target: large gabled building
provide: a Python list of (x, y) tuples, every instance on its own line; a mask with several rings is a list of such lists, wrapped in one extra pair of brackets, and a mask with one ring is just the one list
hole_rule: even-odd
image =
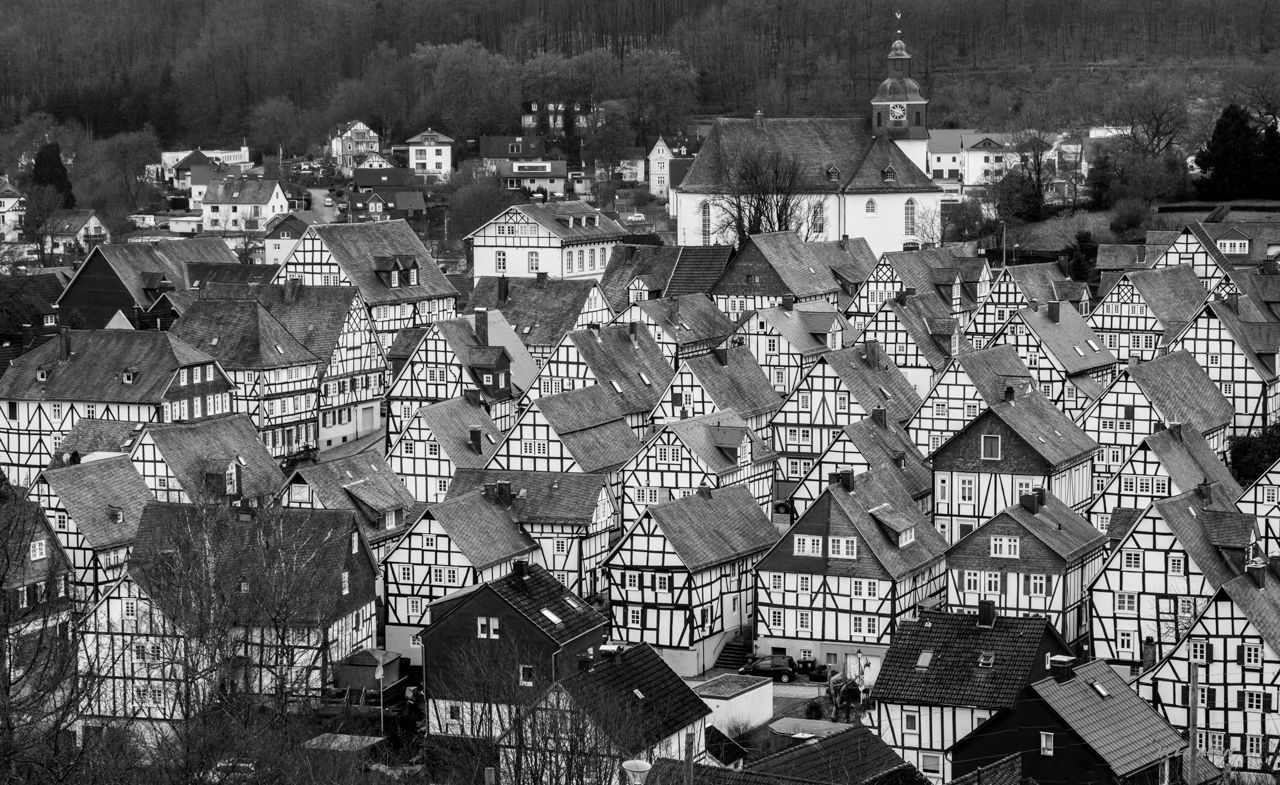
[(824, 301), (835, 309), (844, 305), (841, 301), (865, 279), (868, 270), (874, 263), (874, 257), (864, 239), (851, 242), (806, 242), (793, 231), (751, 235), (730, 261), (717, 282), (708, 292), (721, 310), (736, 318), (741, 313), (777, 307), (785, 303), (808, 303)]
[(767, 423), (783, 403), (747, 346), (718, 346), (709, 353), (695, 355), (682, 361), (651, 414), (652, 423), (659, 424), (721, 412), (734, 411), (759, 435), (767, 437)]
[(720, 278), (733, 252), (732, 246), (661, 246), (637, 245), (622, 243), (613, 248), (604, 274), (599, 283), (613, 312), (622, 312), (631, 303), (641, 300), (709, 292)]
[(1011, 386), (1023, 393), (1035, 389), (1035, 380), (1013, 346), (1003, 345), (963, 353), (951, 360), (927, 394), (907, 428), (919, 450), (926, 455), (931, 453), (993, 403), (1003, 398), (1006, 388)]
[(398, 434), (393, 437), (387, 455), (387, 462), (418, 502), (432, 503), (442, 501), (450, 489), (455, 473), (461, 470), (483, 468), (493, 456), (504, 437), (477, 394), (448, 399), (419, 408), (407, 419)]
[(706, 294), (700, 293), (651, 300), (641, 300), (633, 303), (614, 319), (620, 323), (638, 322), (650, 330), (669, 361), (675, 366), (692, 357), (708, 353), (714, 348), (721, 346), (727, 338), (735, 332), (738, 324), (719, 310)]
[(1101, 340), (1077, 312), (1059, 302), (1050, 302), (1040, 306), (1034, 302), (1031, 307), (1016, 312), (987, 345), (1009, 344), (1014, 346), (1034, 377), (1041, 393), (1069, 416), (1074, 416), (1100, 397), (1114, 379), (1118, 368), (1115, 356), (1101, 344)]
[(630, 235), (621, 225), (598, 210), (582, 202), (558, 202), (549, 204), (523, 204), (510, 207), (475, 230), (465, 238), (473, 250), (474, 276), (536, 277), (540, 272), (558, 278), (588, 278), (598, 280), (603, 276), (611, 249)]
[(284, 477), (275, 459), (263, 445), (251, 421), (245, 415), (229, 414), (189, 423), (151, 423), (143, 428), (129, 450), (130, 459), (157, 501), (254, 507), (267, 505), (283, 484)]
[(976, 348), (985, 348), (991, 339), (1014, 313), (1029, 307), (1033, 301), (1041, 304), (1053, 302), (1065, 303), (1082, 314), (1089, 312), (1090, 302), (1088, 286), (1082, 282), (1072, 281), (1056, 263), (1008, 265), (996, 274), (987, 297), (981, 301), (965, 327), (965, 335)]
[(898, 291), (895, 297), (882, 305), (856, 340), (861, 344), (876, 341), (884, 353), (910, 382), (918, 397), (922, 397), (936, 382), (950, 360), (968, 348), (967, 338), (962, 334), (960, 322), (947, 303), (933, 291), (918, 293), (913, 287)]
[(782, 394), (788, 394), (800, 379), (826, 352), (839, 350), (852, 341), (857, 333), (836, 308), (825, 301), (793, 304), (786, 300), (782, 305), (773, 308), (759, 309), (741, 322), (731, 342), (744, 341), (766, 372), (775, 390)]
[(1088, 317), (1088, 323), (1101, 339), (1103, 345), (1114, 353), (1120, 362), (1134, 359), (1142, 361), (1153, 360), (1182, 331), (1190, 317), (1207, 299), (1208, 295), (1193, 269), (1187, 265), (1175, 265), (1152, 270), (1141, 269), (1121, 272), (1108, 288), (1103, 283), (1103, 295)]

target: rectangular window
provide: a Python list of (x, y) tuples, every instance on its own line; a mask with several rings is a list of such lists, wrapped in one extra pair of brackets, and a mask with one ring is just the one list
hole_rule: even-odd
[(812, 627), (812, 613), (809, 611), (798, 611), (797, 616), (797, 628), (801, 631), (811, 631)]
[(980, 571), (966, 570), (964, 573), (964, 592), (976, 593), (980, 591), (981, 575)]
[(1046, 575), (1040, 574), (1033, 574), (1026, 577), (1028, 585), (1028, 594), (1032, 596), (1045, 596), (1047, 588), (1047, 579)]
[(642, 608), (629, 608), (628, 623), (630, 627), (642, 627)]
[(137, 619), (137, 599), (127, 598), (122, 601), (122, 614), (124, 619)]
[(1000, 437), (996, 435), (983, 435), (981, 447), (982, 451), (981, 456), (983, 460), (1000, 460), (1001, 456), (1001, 450)]
[(1010, 558), (1020, 558), (1020, 538), (1015, 536), (992, 536), (990, 543), (990, 554), (993, 557)]
[(1185, 576), (1185, 557), (1180, 555), (1171, 555), (1168, 559), (1168, 575), (1176, 577), (1181, 577)]
[(808, 536), (804, 535), (796, 535), (794, 538), (794, 555), (822, 556), (822, 541), (821, 537)]
[(1117, 632), (1117, 653), (1121, 655), (1127, 655), (1131, 657), (1134, 653), (1136, 648), (1135, 644), (1137, 632), (1128, 630), (1121, 630)]
[(1250, 667), (1257, 668), (1262, 667), (1263, 647), (1258, 644), (1241, 644), (1240, 663), (1245, 667)]
[(1247, 711), (1260, 712), (1264, 711), (1265, 699), (1265, 695), (1263, 692), (1250, 690), (1242, 690), (1238, 701), (1239, 705)]
[(1054, 734), (1050, 732), (1040, 732), (1040, 754), (1043, 756), (1053, 756), (1054, 752)]
[(770, 628), (777, 631), (781, 631), (783, 629), (784, 623), (783, 611), (779, 609), (770, 609), (769, 622)]
[(1126, 549), (1122, 553), (1122, 568), (1126, 571), (1141, 571), (1143, 568), (1143, 551)]
[(477, 617), (477, 637), (483, 639), (499, 639), (499, 617), (483, 617)]
[(670, 592), (670, 575), (657, 575), (655, 578), (655, 590), (661, 592)]
[(1207, 641), (1203, 640), (1192, 640), (1189, 644), (1189, 662), (1206, 663), (1209, 661), (1209, 646)]
[(519, 665), (519, 678), (520, 686), (525, 687), (532, 687), (534, 684), (534, 667), (531, 665)]
[(798, 576), (798, 591), (802, 593), (809, 593), (811, 590), (811, 576), (806, 575)]
[[(828, 543), (829, 551), (828, 555), (832, 558), (857, 559), (858, 540), (854, 537), (828, 537)], [(821, 540), (813, 537), (817, 551), (814, 555), (821, 555), (820, 550), (820, 544)]]
[(1137, 594), (1131, 593), (1118, 593), (1116, 596), (1116, 610), (1120, 613), (1137, 613)]

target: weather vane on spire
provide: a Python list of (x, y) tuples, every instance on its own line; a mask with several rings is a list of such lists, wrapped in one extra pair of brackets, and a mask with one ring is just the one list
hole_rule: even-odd
[[(900, 26), (900, 21), (903, 13), (899, 10), (895, 12), (895, 17)], [(899, 26), (899, 28), (896, 32), (898, 38), (901, 38), (902, 32)]]

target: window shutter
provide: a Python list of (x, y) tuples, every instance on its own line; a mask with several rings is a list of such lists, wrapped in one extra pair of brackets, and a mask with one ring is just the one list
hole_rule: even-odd
[(1269, 713), (1273, 712), (1273, 698), (1272, 694), (1268, 692), (1264, 694), (1264, 712)]
[(672, 406), (676, 407), (680, 407), (682, 403), (682, 397), (681, 392), (677, 389), (673, 388), (671, 394), (671, 402)]
[(1245, 710), (1245, 700), (1246, 694), (1244, 690), (1239, 690), (1237, 693), (1237, 709), (1241, 710)]
[(1189, 685), (1181, 685), (1181, 705), (1188, 706), (1190, 705)]
[(1207, 708), (1216, 708), (1216, 698), (1217, 688), (1208, 688), (1207, 691), (1208, 695)]
[(1023, 582), (1023, 596), (1030, 596), (1031, 592), (1031, 578), (1029, 574), (1024, 574), (1022, 584)]
[(1206, 663), (1212, 662), (1214, 658), (1213, 650), (1213, 643), (1209, 642), (1211, 643), (1206, 643)]
[(1242, 665), (1244, 664), (1245, 644), (1242, 644), (1237, 647), (1236, 652), (1237, 653), (1236, 660), (1237, 664)]
[(1000, 588), (1001, 594), (1007, 593), (1008, 573), (1001, 572), (1000, 575)]

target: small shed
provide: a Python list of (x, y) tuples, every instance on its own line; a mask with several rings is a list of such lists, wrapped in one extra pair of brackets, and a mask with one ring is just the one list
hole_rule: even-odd
[(713, 712), (707, 719), (707, 725), (715, 727), (731, 737), (748, 729), (754, 729), (767, 723), (773, 715), (773, 680), (766, 677), (731, 674), (725, 674), (700, 683), (691, 684), (695, 693)]

